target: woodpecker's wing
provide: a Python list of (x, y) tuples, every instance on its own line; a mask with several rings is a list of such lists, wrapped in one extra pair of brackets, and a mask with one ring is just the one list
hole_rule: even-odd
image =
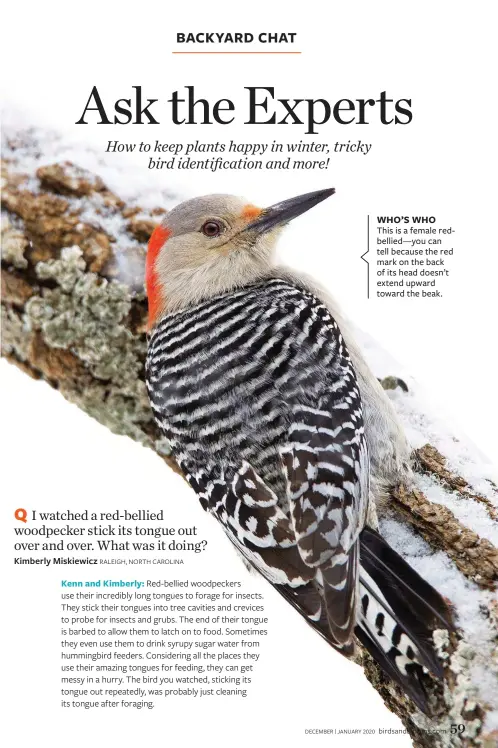
[(296, 369), (303, 367), (309, 372), (306, 389), (317, 394), (314, 398), (297, 397), (290, 401), (292, 419), (285, 444), (281, 452), (286, 479), (290, 516), (300, 554), (306, 565), (316, 568), (316, 579), (321, 584), (330, 630), (337, 646), (346, 646), (350, 643), (355, 625), (359, 578), (359, 557), (358, 536), (364, 526), (369, 492), (369, 462), (364, 431), (361, 398), (354, 370), (339, 329), (326, 307), (315, 299), (301, 314), (302, 324), (295, 364)]
[[(286, 477), (286, 496), (278, 499), (250, 463), (234, 465), (235, 476), (228, 486), (224, 478), (213, 479), (207, 471), (202, 480), (197, 472), (197, 493), (203, 494), (207, 505), (239, 544), (257, 555), (252, 561), (268, 577), (267, 563), (270, 556), (273, 573), (280, 562), (287, 570), (271, 580), (275, 583), (303, 584), (305, 580), (315, 579), (323, 591), (330, 628), (338, 646), (347, 646), (351, 640), (356, 618), (358, 579), (358, 536), (364, 524), (368, 495), (368, 460), (363, 428), (361, 400), (353, 368), (339, 330), (326, 307), (310, 294), (300, 293), (296, 290), (296, 298), (282, 302), (277, 320), (267, 329), (267, 337), (273, 344), (258, 352), (260, 369), (269, 372), (274, 402), (284, 403), (289, 427), (279, 443), (280, 463), (278, 470)], [(275, 361), (275, 341), (280, 342), (279, 355)], [(291, 561), (293, 572), (286, 578)]]
[(368, 496), (369, 465), (364, 435), (360, 395), (353, 372), (346, 371), (334, 386), (334, 391), (322, 399), (317, 408), (294, 406), (294, 418), (289, 434), (289, 443), (283, 451), (291, 518), (301, 556), (307, 565), (315, 567), (322, 586), (330, 629), (337, 645), (348, 645), (356, 622), (356, 608), (358, 595), (359, 561), (358, 536), (364, 525)]

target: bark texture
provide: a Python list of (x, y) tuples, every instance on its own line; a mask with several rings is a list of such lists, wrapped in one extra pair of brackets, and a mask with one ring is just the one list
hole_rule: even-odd
[[(143, 268), (147, 240), (164, 211), (160, 208), (144, 211), (137, 205), (128, 205), (106, 187), (101, 178), (69, 162), (44, 165), (22, 174), (16, 154), (26, 146), (21, 135), (9, 143), (8, 158), (2, 165), (2, 354), (27, 374), (47, 381), (67, 398), (116, 433), (124, 434), (155, 450), (171, 468), (176, 469), (166, 444), (155, 426), (149, 407), (144, 380), (145, 332), (147, 306), (143, 286)], [(389, 709), (399, 715), (417, 747), (442, 746), (498, 746), (498, 732), (483, 727), (486, 712), (498, 705), (476, 702), (466, 666), (466, 641), (461, 631), (450, 638), (440, 635), (440, 653), (447, 662), (445, 687), (427, 678), (436, 717), (432, 720), (426, 719), (382, 673), (368, 654), (361, 652), (359, 659), (371, 684), (378, 690)], [(498, 548), (464, 525), (449, 508), (431, 502), (421, 490), (399, 485), (392, 492), (394, 512), (426, 540), (430, 547), (446, 553), (466, 578), (485, 591), (495, 590), (498, 577)], [(471, 488), (464, 479), (447, 468), (445, 457), (429, 444), (417, 451), (417, 471), (430, 476), (451, 494), (482, 504), (492, 521), (497, 521), (496, 503)], [(486, 597), (488, 623), (495, 629), (495, 667), (498, 662), (498, 605)], [(465, 724), (463, 736), (452, 734), (451, 724)]]

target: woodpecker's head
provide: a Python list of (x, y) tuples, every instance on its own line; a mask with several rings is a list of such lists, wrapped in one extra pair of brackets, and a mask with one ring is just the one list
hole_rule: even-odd
[(169, 212), (160, 226), (155, 229), (149, 242), (146, 265), (146, 283), (149, 305), (149, 330), (166, 313), (197, 303), (203, 299), (253, 282), (265, 276), (272, 267), (273, 251), (277, 237), (282, 226), (334, 193), (334, 188), (310, 193), (261, 209), (241, 198), (228, 195), (210, 195), (189, 200), (180, 204)]

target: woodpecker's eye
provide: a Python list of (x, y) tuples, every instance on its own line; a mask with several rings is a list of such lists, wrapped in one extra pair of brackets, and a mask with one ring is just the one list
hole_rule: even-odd
[(207, 237), (212, 238), (216, 237), (220, 235), (222, 231), (222, 227), (221, 223), (213, 220), (209, 220), (204, 223), (201, 229), (202, 233)]

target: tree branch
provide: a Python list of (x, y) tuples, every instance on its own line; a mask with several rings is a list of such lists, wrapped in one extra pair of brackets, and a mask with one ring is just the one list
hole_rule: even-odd
[[(145, 330), (147, 307), (143, 289), (144, 246), (164, 210), (145, 210), (121, 200), (98, 177), (68, 162), (37, 166), (38, 144), (31, 133), (19, 133), (7, 144), (7, 160), (3, 163), (2, 280), (3, 355), (27, 374), (47, 381), (69, 400), (116, 433), (124, 434), (155, 450), (173, 469), (177, 469), (151, 415), (144, 382)], [(416, 452), (420, 479), (436, 487), (447, 504), (431, 501), (419, 485), (392, 487), (393, 516), (381, 528), (395, 537), (403, 556), (416, 541), (416, 562), (441, 558), (476, 598), (480, 619), (488, 671), (480, 676), (478, 641), (471, 623), (451, 638), (440, 632), (436, 643), (447, 666), (444, 687), (427, 677), (428, 689), (437, 717), (428, 721), (398, 689), (387, 680), (369, 655), (362, 651), (359, 659), (369, 680), (382, 696), (388, 708), (400, 716), (416, 746), (495, 746), (498, 742), (498, 719), (489, 716), (498, 709), (498, 687), (492, 696), (479, 680), (492, 679), (498, 685), (498, 606), (490, 591), (495, 590), (498, 577), (498, 551), (495, 545), (466, 524), (447, 503), (468, 507), (479, 506), (486, 512), (490, 523), (497, 523), (496, 489), (483, 477), (484, 491), (480, 491), (447, 466), (445, 458), (434, 446), (427, 445)], [(464, 724), (464, 734), (452, 735), (451, 724)], [(29, 151), (31, 168), (23, 174), (25, 152)], [(461, 612), (455, 605), (458, 626)]]

